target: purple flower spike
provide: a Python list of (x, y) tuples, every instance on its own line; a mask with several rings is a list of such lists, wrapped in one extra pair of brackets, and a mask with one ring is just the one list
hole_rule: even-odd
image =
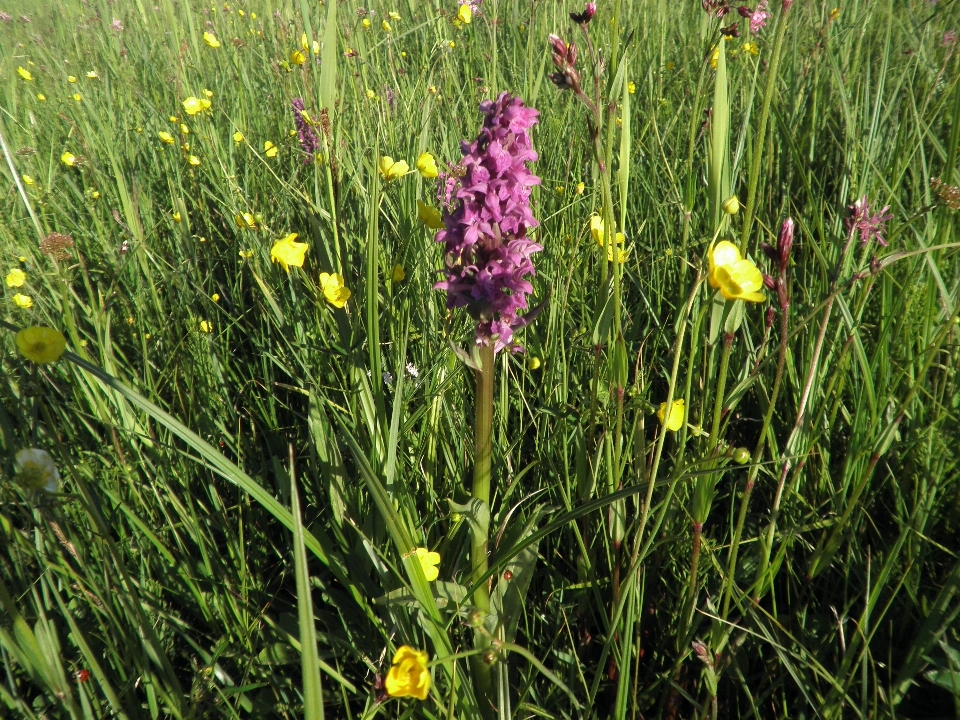
[(848, 208), (849, 215), (846, 221), (847, 230), (851, 233), (859, 232), (861, 243), (865, 244), (871, 239), (875, 239), (882, 245), (886, 247), (888, 244), (882, 234), (886, 228), (882, 226), (894, 216), (886, 212), (890, 209), (887, 205), (874, 215), (870, 214), (871, 208), (866, 194)]
[(320, 144), (317, 136), (304, 117), (304, 104), (302, 99), (298, 98), (294, 98), (292, 102), (292, 107), (300, 143), (303, 150), (307, 155), (304, 159), (304, 164), (309, 164), (314, 161), (317, 152)]
[(527, 231), (538, 226), (529, 206), (529, 195), (540, 179), (530, 172), (526, 164), (537, 160), (528, 131), (538, 120), (539, 111), (525, 106), (520, 98), (503, 93), (496, 100), (482, 102), (479, 109), (486, 116), (480, 134), (473, 143), (461, 142), (462, 160), (458, 167), (458, 184), (452, 191), (452, 203), (443, 213), (445, 228), (437, 233), (435, 241), (445, 244), (445, 279), (435, 285), (435, 289), (447, 291), (447, 308), (464, 307), (477, 322), (476, 344), (494, 344), (495, 353), (505, 348), (520, 350), (513, 342), (514, 332), (527, 324), (532, 318), (518, 316), (518, 311), (527, 308), (527, 296), (533, 289), (527, 277), (536, 273), (530, 256), (543, 248), (527, 236)]

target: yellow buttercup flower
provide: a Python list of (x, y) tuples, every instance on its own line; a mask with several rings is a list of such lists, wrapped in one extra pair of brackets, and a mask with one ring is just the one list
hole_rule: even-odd
[(310, 249), (307, 243), (294, 242), (299, 235), (296, 233), (292, 233), (275, 242), (271, 250), (271, 260), (274, 262), (279, 262), (283, 269), (289, 273), (289, 266), (302, 267), (304, 262), (306, 252)]
[(234, 133), (233, 138), (234, 142), (238, 144), (242, 143), (244, 141), (244, 137), (242, 133), (238, 131)]
[(540, 358), (536, 356), (531, 356), (527, 362), (527, 366), (529, 370), (534, 371), (540, 368), (542, 364)]
[(406, 275), (404, 268), (400, 264), (396, 264), (393, 269), (391, 275), (391, 279), (393, 283), (400, 283), (405, 279)]
[(215, 303), (219, 302), (221, 296), (217, 293), (215, 293), (211, 295), (211, 301)]
[(264, 152), (268, 158), (272, 158), (277, 156), (278, 152), (278, 148), (270, 141), (265, 141), (263, 146)]
[(12, 299), (13, 303), (20, 309), (28, 309), (33, 307), (33, 301), (31, 296), (20, 293), (13, 295)]
[(585, 189), (585, 183), (581, 181), (576, 186), (574, 191), (576, 195), (581, 195), (584, 193)]
[(388, 34), (392, 32), (392, 28), (391, 26), (387, 20), (383, 20), (381, 24), (383, 30)]
[(630, 81), (629, 83), (628, 81), (627, 89), (629, 94), (635, 94), (636, 90), (636, 86), (634, 82)]
[(177, 123), (179, 122), (179, 118), (176, 116), (169, 116), (169, 121), (172, 123)]
[(394, 11), (389, 11), (388, 16), (391, 20), (396, 21), (400, 21), (401, 17), (398, 12)]
[(25, 81), (29, 82), (34, 80), (34, 78), (30, 72), (30, 71), (22, 67), (18, 67), (17, 70), (18, 75)]
[(294, 50), (290, 56), (290, 63), (299, 66), (305, 64), (306, 60), (306, 56), (302, 51), (298, 50)]
[(161, 131), (157, 133), (159, 138), (164, 144), (174, 144), (175, 140), (171, 133), (165, 131)]
[(71, 167), (75, 166), (77, 163), (77, 157), (68, 151), (65, 151), (61, 157), (61, 161), (65, 164)]
[(426, 204), (417, 199), (417, 211), (418, 217), (423, 224), (432, 229), (443, 229), (444, 223), (440, 211), (433, 207)]
[(173, 220), (178, 223), (182, 222), (182, 217), (180, 212), (176, 210), (172, 215)]
[(409, 172), (409, 166), (405, 161), (401, 160), (395, 162), (391, 156), (384, 156), (379, 159), (378, 168), (381, 176), (387, 181), (391, 181), (403, 176)]
[(252, 250), (242, 250), (238, 252), (241, 259), (248, 259), (252, 257), (255, 251)]
[(188, 159), (188, 163), (193, 166), (199, 166), (201, 163), (200, 159), (196, 156), (194, 155), (190, 155)]
[(435, 581), (439, 575), (439, 570), (438, 566), (441, 560), (439, 553), (427, 550), (426, 548), (421, 547), (416, 549), (416, 554), (421, 566), (424, 575), (428, 582)]
[(23, 176), (22, 174), (22, 179), (25, 184), (29, 186), (35, 185), (35, 181), (33, 177), (29, 175), (24, 174)]
[(181, 124), (180, 126), (180, 130), (182, 134), (186, 135), (190, 133), (189, 127), (185, 124)]
[(211, 48), (219, 48), (221, 44), (214, 34), (209, 32), (203, 32), (203, 38), (204, 42)]
[(720, 47), (715, 47), (712, 51), (710, 58), (710, 66), (712, 69), (716, 69), (718, 65), (720, 52)]
[(744, 52), (749, 53), (755, 56), (759, 54), (759, 49), (756, 43), (750, 42), (744, 42), (741, 48)]
[(361, 22), (361, 24), (364, 29), (368, 29), (371, 27), (372, 23), (369, 18), (363, 18)]
[(211, 108), (211, 101), (206, 98), (199, 98), (191, 96), (183, 100), (182, 104), (186, 112), (190, 115), (195, 115), (203, 111)]
[(392, 665), (385, 679), (385, 687), (387, 694), (393, 697), (413, 697), (422, 701), (426, 699), (431, 685), (431, 678), (427, 665), (429, 658), (426, 652), (420, 651), (408, 646), (401, 646), (393, 656)]
[(369, 100), (376, 100), (377, 98), (376, 94), (373, 90), (368, 88), (367, 90), (366, 88), (366, 95)]
[(86, 73), (86, 77), (89, 79), (99, 79), (99, 75), (98, 74), (95, 70), (91, 70)]
[(213, 332), (213, 326), (211, 322), (207, 320), (202, 320), (199, 324), (199, 329), (201, 333), (208, 334)]
[(343, 308), (350, 297), (352, 293), (349, 289), (345, 287), (345, 282), (343, 277), (336, 273), (320, 273), (319, 278), (322, 291), (328, 303), (337, 308)]
[(255, 216), (249, 212), (235, 215), (235, 220), (238, 226), (242, 229), (248, 229), (253, 230), (258, 229), (258, 223)]
[(673, 401), (669, 414), (667, 418), (667, 402), (661, 403), (657, 413), (658, 418), (663, 425), (670, 431), (676, 432), (683, 426), (685, 419), (684, 398)]
[(765, 294), (760, 291), (763, 286), (763, 275), (751, 260), (742, 258), (738, 247), (725, 239), (713, 246), (708, 253), (708, 262), (709, 268), (708, 281), (711, 286), (718, 289), (724, 298), (732, 300), (740, 299), (752, 302), (762, 302), (766, 300)]
[[(604, 225), (601, 215), (594, 214), (590, 218), (590, 229), (593, 237), (598, 246), (603, 247), (605, 243), (604, 236)], [(618, 245), (623, 245), (625, 238), (623, 232), (615, 232), (615, 243)]]
[(53, 328), (37, 326), (21, 329), (15, 336), (15, 343), (21, 355), (33, 362), (39, 364), (46, 364), (55, 362), (62, 356), (66, 348), (66, 341), (62, 333)]
[(461, 4), (458, 9), (457, 18), (464, 24), (471, 24), (473, 15), (472, 10), (469, 4)]
[(74, 76), (70, 75), (69, 77), (68, 75), (68, 82), (72, 83), (76, 83), (77, 82), (77, 78)]
[(82, 98), (82, 97), (79, 93), (75, 93), (73, 96), (73, 99), (77, 102), (81, 102)]
[(214, 93), (208, 89), (204, 89), (203, 92), (204, 96), (209, 99), (213, 99)]
[(42, 93), (38, 93), (37, 96), (37, 100), (42, 102), (46, 101), (46, 96)]
[(26, 281), (26, 273), (22, 270), (18, 268), (15, 268), (10, 270), (5, 279), (6, 287), (13, 288), (18, 288), (23, 286)]
[(418, 158), (416, 162), (416, 168), (424, 178), (429, 179), (437, 178), (439, 173), (435, 158), (428, 152), (423, 152)]

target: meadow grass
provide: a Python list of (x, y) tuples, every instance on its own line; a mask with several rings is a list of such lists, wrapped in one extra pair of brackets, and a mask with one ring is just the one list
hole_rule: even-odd
[[(254, 717), (797, 718), (953, 717), (960, 713), (960, 434), (958, 430), (960, 53), (958, 0), (776, 4), (756, 35), (734, 10), (720, 22), (696, 2), (621, 0), (602, 4), (585, 32), (567, 17), (581, 6), (485, 0), (466, 25), (455, 4), (267, 2), (8, 0), (0, 24), (0, 129), (4, 142), (0, 270), (26, 274), (4, 284), (0, 404), (0, 715), (28, 718)], [(474, 322), (435, 289), (444, 253), (417, 215), (417, 200), (438, 207), (438, 181), (413, 172), (389, 181), (377, 169), (384, 155), (411, 165), (426, 151), (448, 172), (480, 129), (479, 103), (507, 90), (541, 113), (533, 133), (537, 254), (533, 296), (544, 310), (518, 337), (525, 353), (500, 352), (485, 370), (493, 400), (490, 503), (472, 485), (477, 424)], [(710, 246), (725, 238), (771, 277), (764, 302), (727, 301), (707, 281)], [(382, 682), (402, 645), (428, 652), (432, 682), (427, 700), (387, 698)], [(17, 353), (13, 331), (33, 324), (60, 329), (70, 350), (56, 364), (36, 365)], [(577, 44), (586, 104), (551, 83), (550, 32)], [(14, 456), (34, 446), (54, 457), (63, 483), (56, 494), (28, 489)], [(882, 243), (849, 227), (849, 207), (865, 195), (874, 214), (890, 205)], [(290, 102), (302, 97), (321, 146), (314, 162), (301, 150)], [(270, 262), (273, 243), (293, 232), (310, 247), (301, 269)], [(326, 300), (319, 273), (340, 273), (352, 295), (341, 309)], [(439, 552), (439, 579), (428, 581), (415, 548)], [(789, 262), (775, 258), (783, 221), (795, 222)], [(677, 431), (666, 430), (656, 410), (684, 400)], [(718, 28), (737, 21), (744, 34), (721, 43)], [(187, 97), (210, 99), (210, 110), (187, 114)], [(602, 248), (590, 233), (591, 214), (603, 217)], [(624, 263), (605, 261), (623, 231)]]

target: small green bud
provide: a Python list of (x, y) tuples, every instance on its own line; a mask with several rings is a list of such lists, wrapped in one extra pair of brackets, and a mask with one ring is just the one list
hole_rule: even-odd
[(740, 206), (739, 200), (736, 195), (732, 195), (722, 203), (722, 210), (728, 215), (732, 216), (738, 213)]
[(492, 666), (497, 662), (498, 658), (496, 653), (492, 651), (487, 651), (483, 656), (483, 660), (487, 665)]
[(751, 457), (749, 450), (743, 447), (737, 447), (732, 454), (732, 458), (734, 462), (741, 465), (748, 463)]
[(484, 614), (478, 610), (474, 610), (469, 614), (468, 619), (468, 623), (471, 627), (478, 628), (482, 626), (484, 621)]

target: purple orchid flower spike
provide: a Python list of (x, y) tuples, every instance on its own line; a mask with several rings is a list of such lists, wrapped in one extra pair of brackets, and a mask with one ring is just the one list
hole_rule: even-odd
[(445, 245), (445, 279), (435, 285), (435, 289), (447, 291), (447, 308), (464, 307), (477, 322), (476, 344), (493, 345), (495, 353), (506, 348), (517, 351), (513, 338), (514, 332), (529, 323), (533, 318), (517, 315), (519, 311), (527, 308), (527, 296), (533, 289), (527, 277), (536, 273), (530, 256), (543, 248), (527, 236), (528, 231), (538, 226), (529, 204), (530, 192), (541, 181), (526, 166), (537, 159), (528, 131), (538, 120), (539, 111), (525, 106), (520, 98), (503, 93), (495, 101), (482, 102), (479, 109), (486, 116), (480, 134), (474, 142), (461, 142), (463, 172), (452, 194), (453, 203), (443, 214), (445, 228), (437, 233), (435, 240)]
[(292, 102), (292, 108), (298, 135), (301, 147), (307, 155), (304, 159), (304, 164), (308, 164), (314, 161), (315, 157), (320, 145), (318, 137), (313, 130), (304, 117), (305, 106), (302, 98), (294, 98)]

